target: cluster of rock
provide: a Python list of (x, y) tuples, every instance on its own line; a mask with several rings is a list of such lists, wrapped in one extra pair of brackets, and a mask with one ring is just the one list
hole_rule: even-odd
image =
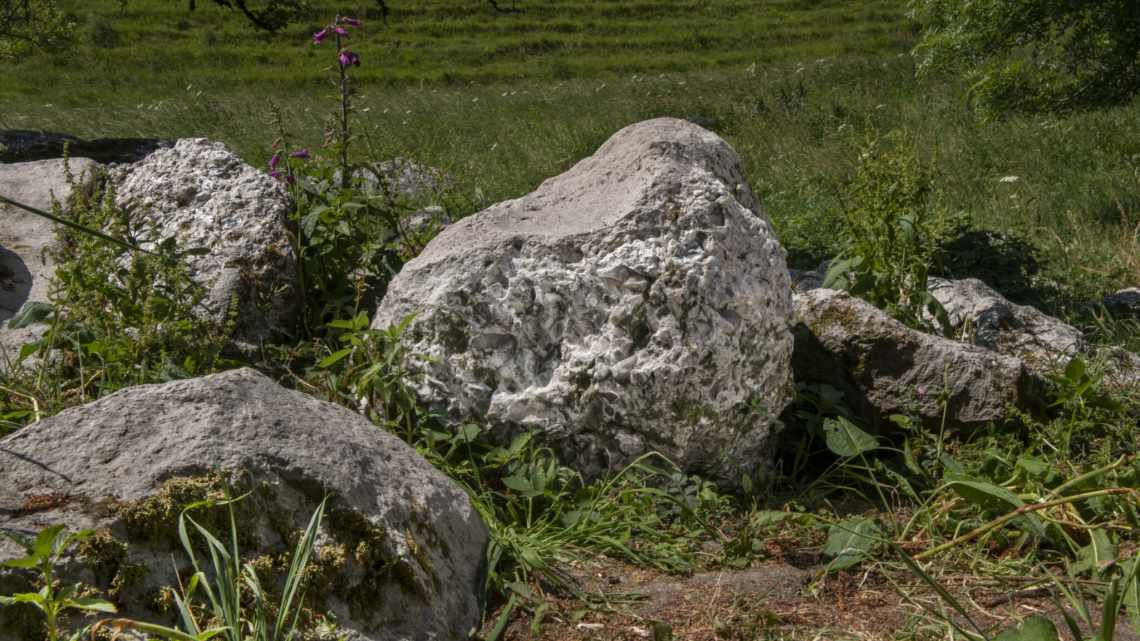
[[(768, 462), (780, 416), (793, 399), (793, 382), (831, 385), (873, 425), (895, 412), (962, 429), (1004, 420), (1011, 408), (1041, 412), (1049, 373), (1089, 349), (1080, 331), (1031, 307), (1015, 305), (978, 280), (932, 280), (931, 292), (947, 311), (956, 335), (948, 338), (917, 331), (845, 292), (821, 288), (827, 265), (808, 273), (789, 272), (771, 224), (746, 182), (737, 154), (718, 136), (685, 121), (659, 118), (622, 129), (589, 158), (531, 192), (449, 225), (393, 280), (373, 319), (378, 329), (411, 318), (403, 339), (419, 399), (452, 426), (475, 420), (503, 441), (528, 431), (587, 476), (616, 471), (649, 452), (662, 452), (682, 468), (731, 483)], [(487, 531), (466, 495), (410, 448), (346, 409), (283, 389), (253, 370), (238, 370), (193, 380), (133, 388), (68, 411), (0, 439), (0, 527), (31, 533), (53, 522), (97, 529), (97, 543), (76, 556), (67, 572), (115, 596), (131, 616), (168, 618), (159, 587), (175, 581), (170, 557), (184, 559), (172, 534), (181, 508), (227, 488), (251, 492), (236, 511), (256, 557), (271, 566), (325, 495), (330, 496), (329, 515), (315, 555), (321, 602), (351, 639), (462, 638), (479, 622)], [(288, 202), (279, 184), (213, 142), (190, 138), (106, 172), (120, 205), (135, 213), (144, 241), (175, 236), (182, 247), (208, 247), (211, 252), (189, 258), (194, 275), (210, 292), (210, 311), (220, 322), (236, 313), (243, 342), (265, 341), (287, 323), (295, 294), (294, 260), (283, 222)], [(5, 208), (0, 243), (0, 322), (29, 300), (43, 300), (52, 265), (40, 258), (51, 228), (29, 215)], [(72, 188), (59, 160), (0, 165), (0, 193), (45, 208)], [(443, 179), (400, 160), (371, 172), (373, 193), (438, 189)], [(1140, 312), (1140, 290), (1124, 290), (1104, 302), (1121, 315)], [(1140, 383), (1140, 356), (1119, 354), (1122, 384)], [(0, 609), (0, 641), (19, 638), (16, 622)], [(99, 163), (72, 158), (71, 168), (92, 176)], [(0, 592), (24, 579), (0, 573)], [(436, 226), (450, 222), (433, 210), (423, 213)], [(0, 345), (21, 337), (0, 329)], [(0, 560), (20, 553), (4, 542)]]

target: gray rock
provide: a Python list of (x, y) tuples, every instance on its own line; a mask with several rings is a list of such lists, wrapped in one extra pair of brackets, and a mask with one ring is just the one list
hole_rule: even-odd
[(818, 265), (815, 269), (805, 271), (789, 269), (793, 289), (794, 293), (799, 294), (822, 287), (830, 265), (830, 261), (826, 260)]
[(1111, 313), (1119, 317), (1125, 317), (1140, 318), (1140, 287), (1121, 289), (1105, 297), (1103, 302), (1104, 306)]
[(359, 171), (367, 188), (377, 194), (385, 194), (407, 200), (420, 201), (432, 198), (451, 185), (453, 180), (440, 169), (428, 166), (407, 158), (398, 157), (393, 159), (364, 166)]
[(914, 411), (933, 426), (941, 420), (943, 409), (939, 398), (944, 389), (948, 394), (948, 422), (951, 427), (969, 427), (1005, 419), (1009, 405), (1029, 411), (1038, 411), (1043, 390), (1041, 382), (1015, 357), (913, 330), (866, 302), (836, 290), (818, 289), (795, 296), (796, 326), (795, 371), (797, 382), (828, 384), (846, 393), (849, 402), (871, 420), (893, 414)]
[(1079, 330), (1032, 307), (1014, 304), (978, 279), (951, 280), (931, 278), (927, 288), (945, 309), (959, 340), (1018, 358), (1028, 367), (1041, 374), (1062, 367), (1087, 348), (1083, 335)]
[[(8, 369), (24, 343), (36, 339), (44, 331), (43, 327), (16, 330), (8, 328), (8, 321), (27, 303), (48, 301), (48, 291), (54, 268), (51, 258), (46, 251), (55, 241), (55, 224), (44, 218), (10, 205), (0, 204), (0, 314), (0, 371)], [(48, 212), (52, 211), (53, 199), (66, 206), (73, 187), (69, 184), (63, 160), (56, 159), (0, 165), (0, 195)], [(94, 183), (98, 163), (86, 158), (71, 158), (68, 164), (77, 188), (90, 189)]]
[(531, 430), (586, 475), (614, 469), (649, 451), (660, 451), (685, 468), (739, 483), (742, 472), (764, 462), (775, 418), (791, 400), (791, 293), (784, 252), (744, 177), (736, 153), (719, 137), (683, 120), (657, 118), (616, 132), (595, 154), (521, 198), (500, 203), (449, 226), (394, 279), (373, 323), (381, 328), (416, 314), (405, 336), (413, 361), (426, 378), (419, 390), (421, 399), (455, 422), (471, 418), (489, 426), (502, 437)]
[(181, 139), (170, 149), (160, 149), (134, 164), (117, 167), (110, 173), (118, 204), (132, 213), (134, 223), (141, 236), (153, 242), (176, 236), (179, 248), (208, 247), (209, 254), (187, 257), (194, 278), (208, 289), (207, 307), (218, 322), (225, 322), (232, 304), (236, 302), (236, 342), (255, 345), (286, 329), (297, 308), (293, 295), (295, 287), (295, 260), (285, 225), (290, 201), (280, 184), (265, 173), (245, 163), (222, 144), (203, 139)]
[[(172, 565), (187, 566), (175, 529), (181, 507), (230, 487), (251, 493), (236, 508), (242, 544), (249, 557), (263, 564), (292, 547), (290, 542), (327, 492), (332, 498), (314, 557), (318, 566), (309, 589), (319, 612), (331, 611), (350, 640), (463, 639), (480, 621), (487, 530), (464, 492), (403, 442), (346, 409), (279, 386), (253, 370), (243, 369), (186, 381), (131, 388), (36, 423), (0, 440), (0, 527), (31, 533), (53, 523), (97, 529), (99, 546), (88, 548), (67, 568), (71, 576), (111, 591), (126, 615), (147, 620), (170, 620), (174, 613), (154, 611), (157, 586), (173, 585)], [(213, 524), (218, 534), (227, 534), (223, 510), (195, 510), (195, 519)], [(0, 641), (21, 639), (8, 610), (0, 608)], [(0, 543), (0, 559), (12, 558), (19, 549)]]

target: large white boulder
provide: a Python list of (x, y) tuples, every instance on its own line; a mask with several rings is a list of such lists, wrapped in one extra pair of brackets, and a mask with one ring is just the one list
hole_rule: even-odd
[(116, 204), (130, 211), (136, 232), (146, 241), (155, 242), (174, 237), (180, 249), (207, 248), (209, 253), (186, 257), (194, 279), (208, 290), (207, 307), (218, 322), (225, 322), (231, 313), (236, 317), (235, 341), (240, 344), (254, 345), (286, 330), (296, 311), (295, 288), (296, 271), (295, 259), (285, 224), (291, 202), (279, 182), (264, 172), (243, 162), (222, 143), (197, 138), (179, 140), (170, 148), (158, 149), (139, 162), (115, 167), (110, 174)]
[(617, 468), (650, 450), (664, 453), (686, 469), (733, 481), (764, 460), (775, 419), (791, 400), (791, 289), (783, 251), (766, 216), (746, 182), (736, 152), (719, 136), (685, 121), (664, 118), (638, 123), (619, 131), (593, 155), (521, 198), (500, 203), (449, 226), (394, 279), (373, 321), (381, 328), (415, 315), (405, 335), (412, 365), (424, 375), (419, 397), (454, 422), (474, 419), (504, 436), (531, 430), (587, 475)]

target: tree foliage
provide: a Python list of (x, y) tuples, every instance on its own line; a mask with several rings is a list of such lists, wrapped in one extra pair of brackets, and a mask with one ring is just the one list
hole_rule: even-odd
[(36, 49), (58, 49), (69, 42), (74, 28), (74, 20), (61, 11), (53, 0), (0, 0), (0, 60), (17, 58)]
[(969, 83), (971, 102), (988, 118), (1012, 111), (1060, 111), (1124, 101), (1140, 89), (1140, 4), (1135, 0), (910, 0), (914, 16), (924, 28), (923, 37), (914, 51), (921, 73), (944, 68), (959, 69)]

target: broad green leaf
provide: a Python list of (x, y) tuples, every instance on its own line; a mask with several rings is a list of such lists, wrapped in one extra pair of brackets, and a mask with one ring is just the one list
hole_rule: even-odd
[(13, 317), (8, 322), (9, 328), (14, 329), (18, 329), (42, 322), (51, 316), (54, 311), (54, 307), (48, 303), (40, 301), (30, 301), (25, 303)]
[(1005, 630), (994, 639), (994, 641), (1059, 641), (1058, 633), (1053, 623), (1048, 619), (1039, 615), (1035, 615), (1018, 624)]
[(843, 417), (838, 417), (833, 419), (826, 419), (824, 423), (825, 438), (828, 449), (840, 457), (851, 457), (874, 450), (879, 446), (876, 438), (860, 429)]
[(34, 605), (43, 611), (46, 601), (44, 595), (37, 593), (18, 593), (8, 596), (0, 597), (0, 605), (12, 605), (22, 603)]
[(523, 477), (516, 475), (505, 477), (502, 481), (505, 486), (511, 489), (519, 492), (527, 496), (535, 495), (539, 494), (529, 480)]
[(803, 523), (809, 521), (813, 518), (812, 515), (798, 512), (779, 511), (769, 510), (761, 510), (754, 513), (750, 520), (750, 525), (755, 528), (766, 528), (776, 524), (786, 522)]
[(32, 569), (38, 566), (39, 560), (33, 556), (24, 557), (0, 562), (0, 566), (17, 569)]
[(821, 287), (829, 289), (845, 289), (849, 280), (848, 275), (862, 263), (863, 257), (854, 257), (845, 259), (835, 260), (831, 262), (821, 285)]
[(64, 607), (67, 608), (107, 613), (116, 613), (117, 609), (113, 604), (105, 600), (93, 598), (74, 598), (68, 599), (64, 602)]
[(828, 573), (851, 567), (868, 558), (878, 542), (881, 532), (875, 521), (861, 517), (856, 517), (834, 524), (829, 527), (827, 540), (822, 552), (832, 559), (827, 568)]
[[(1025, 503), (1016, 495), (1005, 488), (981, 481), (955, 480), (948, 483), (960, 496), (968, 501), (985, 509), (1001, 513), (1007, 513), (1025, 507)], [(1038, 536), (1045, 536), (1045, 530), (1040, 520), (1034, 514), (1027, 514), (1017, 520), (1023, 525), (1021, 526)]]
[(64, 525), (54, 525), (46, 528), (40, 531), (32, 545), (30, 552), (32, 556), (42, 560), (50, 557), (54, 551), (57, 538), (64, 529)]
[(318, 363), (317, 367), (322, 369), (327, 368), (335, 364), (347, 356), (352, 352), (352, 348), (344, 348), (329, 355)]

